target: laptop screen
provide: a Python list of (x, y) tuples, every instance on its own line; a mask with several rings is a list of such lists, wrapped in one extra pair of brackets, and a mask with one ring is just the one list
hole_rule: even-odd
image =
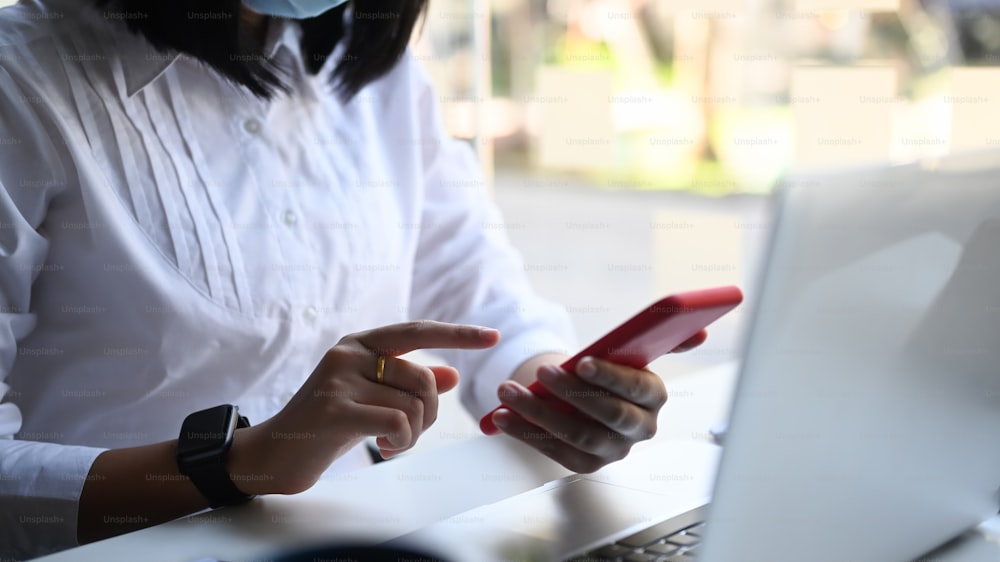
[(1000, 485), (1000, 447), (995, 446), (1000, 420), (1000, 211), (1000, 160), (995, 153), (974, 166), (914, 164), (789, 179), (779, 198), (778, 221), (764, 273), (715, 492), (703, 560), (714, 562), (734, 560), (842, 560), (848, 551), (852, 560), (902, 560), (915, 557), (997, 512), (997, 490)]

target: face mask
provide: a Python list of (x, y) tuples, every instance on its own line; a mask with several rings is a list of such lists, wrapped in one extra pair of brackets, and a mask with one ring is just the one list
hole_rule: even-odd
[(264, 15), (296, 19), (301, 19), (315, 17), (347, 2), (347, 0), (244, 0), (246, 6), (259, 13)]

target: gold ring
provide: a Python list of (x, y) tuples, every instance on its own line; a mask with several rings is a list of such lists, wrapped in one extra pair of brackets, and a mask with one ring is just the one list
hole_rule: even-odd
[(379, 355), (377, 359), (376, 378), (378, 383), (384, 383), (384, 374), (385, 360), (385, 356)]

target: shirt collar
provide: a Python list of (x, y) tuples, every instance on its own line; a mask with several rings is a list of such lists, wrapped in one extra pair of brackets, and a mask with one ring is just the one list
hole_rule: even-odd
[(128, 33), (129, 37), (140, 41), (128, 41), (136, 48), (132, 49), (119, 50), (127, 96), (131, 97), (151, 83), (162, 74), (179, 58), (180, 54), (174, 51), (160, 52), (153, 48), (151, 44), (141, 38)]
[(144, 38), (126, 29), (123, 21), (110, 21), (109, 12), (100, 13), (91, 6), (85, 5), (78, 0), (38, 0), (44, 10), (70, 14), (72, 18), (82, 22), (95, 37), (110, 38), (109, 45), (115, 58), (120, 61), (127, 95), (129, 98), (152, 82), (174, 63), (180, 54), (173, 51), (165, 53), (159, 52)]
[[(118, 45), (126, 89), (126, 96), (131, 97), (153, 82), (177, 61), (182, 55), (175, 51), (161, 52), (157, 50), (144, 38), (125, 30)], [(266, 58), (271, 59), (284, 47), (297, 55), (299, 42), (299, 26), (286, 19), (269, 18), (263, 54)]]

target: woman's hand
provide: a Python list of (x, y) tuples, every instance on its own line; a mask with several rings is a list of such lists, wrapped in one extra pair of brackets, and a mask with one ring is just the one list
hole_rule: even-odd
[[(421, 435), (437, 418), (438, 394), (453, 389), (458, 383), (459, 374), (454, 368), (441, 366), (427, 367), (395, 357), (416, 349), (435, 348), (480, 349), (496, 345), (500, 334), (495, 330), (475, 326), (420, 321), (393, 325), (346, 336), (327, 352), (306, 382), (279, 413), (259, 425), (237, 431), (227, 466), (237, 486), (248, 494), (293, 494), (309, 489), (334, 460), (369, 436), (375, 436), (383, 457), (388, 458), (412, 447)], [(382, 384), (375, 379), (379, 355), (385, 357)]]
[[(654, 437), (657, 427), (657, 415), (667, 400), (667, 392), (661, 377), (646, 369), (636, 369), (592, 358), (577, 363), (576, 374), (568, 373), (554, 365), (526, 366), (537, 371), (537, 380), (556, 397), (574, 406), (578, 410), (570, 414), (559, 410), (529, 391), (526, 386), (512, 380), (501, 384), (498, 393), (503, 407), (493, 415), (493, 422), (505, 433), (529, 445), (573, 471), (583, 473), (593, 472), (626, 456), (635, 443)], [(703, 330), (679, 346), (674, 352), (691, 350), (705, 341), (707, 333)]]

